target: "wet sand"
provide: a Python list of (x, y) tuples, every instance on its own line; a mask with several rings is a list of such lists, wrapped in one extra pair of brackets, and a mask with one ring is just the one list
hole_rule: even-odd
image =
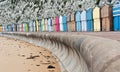
[(45, 49), (37, 46), (32, 45), (23, 41), (20, 41), (15, 39), (3, 37), (0, 37), (0, 72), (61, 72), (60, 69), (60, 67), (56, 59), (52, 54), (52, 53)]

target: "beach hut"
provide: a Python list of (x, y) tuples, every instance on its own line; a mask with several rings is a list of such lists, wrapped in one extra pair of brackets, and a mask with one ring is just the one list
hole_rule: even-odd
[(63, 16), (60, 15), (59, 18), (60, 30), (61, 32), (65, 31), (63, 29)]
[(94, 31), (101, 31), (101, 26), (100, 13), (100, 7), (96, 6), (93, 10), (93, 14), (94, 26)]
[(49, 18), (48, 21), (48, 31), (51, 32), (52, 32), (52, 18)]
[(2, 32), (2, 25), (0, 25), (0, 32)]
[(29, 32), (33, 32), (31, 30), (31, 20), (29, 23)]
[(32, 19), (29, 23), (29, 31), (32, 32), (33, 32), (33, 21)]
[(105, 4), (101, 9), (101, 15), (102, 27), (102, 31), (112, 31), (113, 29), (113, 19), (112, 10), (112, 6), (107, 4)]
[(18, 25), (17, 23), (17, 31), (20, 32), (21, 31), (20, 27), (21, 28), (19, 23)]
[(28, 32), (29, 28), (27, 27), (29, 27), (27, 22), (24, 22), (23, 25), (24, 30), (22, 31), (27, 32)]
[(81, 15), (79, 11), (77, 11), (76, 14), (76, 30), (77, 32), (82, 31), (81, 19)]
[(29, 23), (25, 22), (24, 23), (24, 32), (28, 32), (29, 30)]
[(2, 25), (4, 26), (3, 31), (6, 32), (7, 32), (7, 28), (6, 30), (7, 26), (6, 25)]
[(19, 32), (22, 32), (22, 24), (19, 24)]
[(33, 20), (33, 32), (36, 32), (36, 22), (37, 21)]
[(71, 32), (72, 30), (71, 19), (71, 15), (67, 15), (67, 22), (68, 32)]
[(17, 24), (17, 32), (20, 32), (20, 24)]
[(8, 24), (7, 26), (7, 30), (5, 31), (10, 32), (12, 31), (12, 27), (11, 24)]
[(17, 24), (14, 24), (14, 32), (17, 32)]
[(36, 20), (36, 31), (39, 32), (39, 20)]
[(19, 32), (19, 27), (17, 23), (16, 26), (16, 32)]
[(24, 32), (24, 26), (22, 22), (21, 27), (21, 32)]
[(42, 30), (44, 33), (45, 29), (45, 23), (44, 25), (45, 21), (44, 23), (44, 17), (42, 20)]
[(52, 23), (53, 22), (53, 18), (51, 16), (50, 20), (51, 20), (51, 31), (53, 32), (54, 31), (53, 26), (54, 23)]
[(40, 32), (42, 32), (42, 27), (43, 29), (42, 23), (42, 19), (39, 20), (40, 26)]
[(23, 32), (26, 32), (26, 23), (23, 22)]
[(21, 28), (20, 30), (20, 24), (17, 24), (17, 32), (20, 32)]
[(12, 24), (11, 29), (12, 27), (11, 31), (14, 32), (16, 32), (16, 28), (17, 30), (16, 25), (17, 24)]
[(90, 31), (94, 31), (93, 22), (93, 10), (94, 9), (90, 8), (87, 10), (87, 31), (92, 32)]
[(76, 31), (76, 27), (75, 20), (75, 14), (74, 11), (71, 15), (71, 31), (74, 31), (72, 32)]
[(114, 31), (120, 31), (120, 2), (117, 2), (113, 7), (113, 11), (114, 23)]
[(62, 21), (63, 25), (63, 29), (65, 33), (66, 32), (68, 31), (67, 20), (67, 16), (64, 15), (62, 19), (63, 23)]
[(52, 28), (54, 32), (56, 32), (56, 28), (55, 17), (53, 17), (52, 20)]
[(21, 24), (16, 25), (18, 26), (18, 30), (17, 28), (18, 32), (21, 32)]
[(55, 18), (56, 30), (56, 32), (60, 32), (60, 29), (59, 18), (57, 15)]
[(2, 24), (2, 32), (5, 32), (4, 27)]
[(8, 27), (9, 26), (5, 25), (5, 32), (8, 32)]
[(2, 25), (2, 32), (6, 32), (6, 25)]
[(29, 23), (27, 22), (25, 22), (25, 32), (29, 32)]
[(17, 24), (17, 31), (20, 32), (21, 32), (21, 24)]
[(6, 32), (9, 32), (9, 25), (6, 25)]
[(48, 19), (46, 17), (45, 22), (45, 31), (48, 31)]
[(83, 10), (81, 13), (81, 19), (82, 31), (87, 31), (87, 19), (86, 15), (86, 13), (87, 15), (86, 10)]
[(5, 25), (5, 32), (7, 32), (7, 25)]
[(14, 32), (14, 24), (12, 24), (12, 28), (11, 26), (12, 29), (12, 32)]
[(0, 32), (2, 32), (2, 25), (0, 25)]

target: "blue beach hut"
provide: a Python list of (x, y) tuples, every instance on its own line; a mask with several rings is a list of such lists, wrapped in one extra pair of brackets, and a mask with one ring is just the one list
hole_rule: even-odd
[(48, 31), (51, 32), (52, 30), (52, 19), (50, 17), (48, 20)]
[(63, 23), (63, 28), (64, 32), (67, 32), (68, 31), (67, 22), (67, 16), (64, 15), (62, 19)]
[(42, 19), (39, 20), (40, 26), (40, 32), (42, 32)]
[(79, 11), (77, 11), (76, 14), (75, 19), (76, 17), (76, 31), (78, 32), (82, 30), (81, 21), (81, 15)]
[(117, 2), (113, 7), (113, 11), (114, 23), (114, 31), (120, 31), (120, 2)]
[(87, 29), (89, 32), (94, 30), (93, 27), (93, 9), (91, 8), (90, 7), (87, 11)]
[(14, 32), (14, 28), (15, 28), (14, 24), (12, 24), (12, 32)]

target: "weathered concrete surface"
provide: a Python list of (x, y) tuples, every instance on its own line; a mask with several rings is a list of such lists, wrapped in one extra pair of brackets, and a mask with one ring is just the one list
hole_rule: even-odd
[(114, 40), (108, 39), (92, 36), (84, 35), (80, 35), (80, 33), (2, 33), (5, 35), (19, 39), (26, 41), (30, 43), (44, 47), (51, 51), (53, 54), (57, 56), (57, 57), (60, 61), (61, 65), (63, 68), (63, 72), (120, 72), (120, 43), (118, 41)]

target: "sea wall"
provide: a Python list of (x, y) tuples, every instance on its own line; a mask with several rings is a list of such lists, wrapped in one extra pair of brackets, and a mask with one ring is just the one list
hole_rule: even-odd
[(18, 39), (23, 40), (32, 44), (43, 47), (47, 49), (53, 53), (58, 60), (61, 66), (62, 72), (119, 72), (120, 70), (120, 43), (117, 41), (103, 38), (92, 36), (76, 34), (68, 33), (47, 33), (49, 32), (43, 33), (25, 33), (13, 32), (15, 33), (10, 32), (8, 33), (2, 33), (3, 37), (4, 36), (10, 37)]

